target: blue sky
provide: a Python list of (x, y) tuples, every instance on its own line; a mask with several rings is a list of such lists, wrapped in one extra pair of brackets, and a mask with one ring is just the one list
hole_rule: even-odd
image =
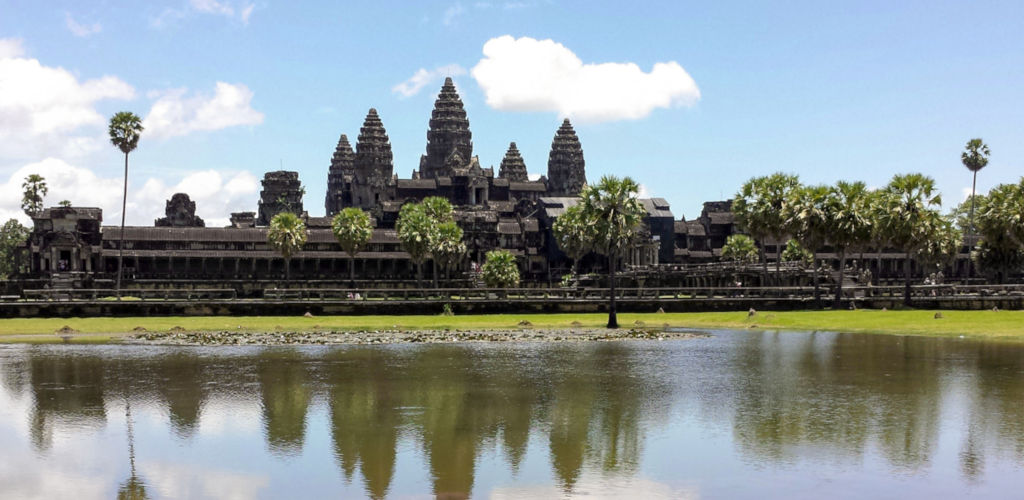
[[(122, 156), (105, 142), (105, 119), (118, 110), (132, 110), (151, 123), (132, 159), (129, 223), (148, 224), (163, 211), (164, 200), (176, 189), (192, 190), (200, 216), (217, 225), (232, 211), (257, 209), (258, 179), (268, 170), (297, 170), (308, 191), (304, 204), (311, 215), (322, 215), (328, 162), (341, 132), (353, 141), (369, 107), (377, 107), (393, 144), (397, 174), (407, 178), (425, 150), (427, 121), (444, 74), (452, 74), (464, 100), (481, 164), (497, 166), (510, 141), (516, 141), (531, 173), (545, 174), (548, 148), (563, 115), (571, 116), (584, 148), (589, 179), (605, 174), (630, 175), (642, 183), (648, 195), (668, 198), (677, 217), (695, 218), (703, 201), (731, 197), (746, 178), (780, 170), (795, 173), (810, 184), (859, 179), (880, 187), (895, 173), (919, 171), (936, 178), (947, 205), (961, 200), (972, 179), (958, 158), (966, 140), (982, 136), (994, 151), (990, 165), (979, 174), (979, 190), (1021, 178), (1024, 168), (1024, 2), (671, 2), (629, 5), (618, 2), (502, 1), (470, 2), (276, 2), (272, 0), (183, 0), (168, 2), (0, 2), (0, 94), (0, 152), (0, 217), (17, 216), (21, 178), (35, 170), (51, 177), (50, 205), (66, 198), (77, 204), (102, 205), (107, 223), (118, 218)], [(488, 56), (489, 76), (478, 72), (487, 42), (505, 40), (505, 57)], [(426, 77), (420, 91), (407, 95), (395, 89), (422, 69)], [(548, 79), (560, 85), (571, 84), (572, 92), (547, 92)], [(573, 55), (584, 68), (570, 68)]]

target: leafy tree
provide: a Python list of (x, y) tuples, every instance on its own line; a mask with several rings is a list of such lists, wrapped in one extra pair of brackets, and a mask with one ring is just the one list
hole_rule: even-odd
[(928, 269), (940, 270), (946, 266), (952, 264), (955, 260), (963, 240), (963, 236), (961, 232), (956, 226), (952, 218), (946, 216), (936, 218), (932, 237), (928, 240), (918, 253), (918, 260), (926, 273)]
[[(433, 273), (433, 284), (436, 289), (438, 286), (438, 268), (440, 263), (434, 249), (435, 243), (441, 244), (440, 236), (436, 233), (439, 225), (446, 222), (454, 222), (454, 211), (452, 206), (448, 199), (436, 196), (431, 196), (424, 199), (421, 203), (427, 216), (434, 221), (434, 226), (429, 235), (429, 251), (432, 257)], [(444, 250), (458, 250), (454, 246)], [(452, 236), (453, 233), (449, 230), (448, 237)], [(461, 242), (461, 229), (460, 233), (458, 242)], [(457, 243), (453, 241), (449, 241), (453, 246)]]
[(974, 231), (974, 217), (975, 207), (974, 198), (976, 191), (976, 181), (977, 173), (987, 165), (990, 154), (989, 147), (979, 138), (973, 138), (966, 143), (965, 150), (961, 155), (961, 160), (964, 166), (972, 172), (972, 181), (971, 206), (969, 214), (970, 227), (972, 234)]
[(587, 218), (582, 204), (578, 204), (568, 208), (561, 216), (556, 218), (552, 225), (552, 229), (558, 246), (572, 261), (571, 273), (576, 276), (578, 261), (593, 249), (593, 222)]
[(422, 277), (422, 264), (430, 248), (431, 234), (435, 227), (435, 222), (427, 213), (423, 204), (417, 203), (407, 203), (401, 207), (396, 225), (397, 235), (403, 249), (410, 255), (410, 259), (416, 266), (416, 273), (417, 285), (420, 285)]
[(783, 206), (782, 214), (784, 225), (804, 249), (808, 249), (812, 255), (812, 261), (814, 292), (815, 302), (819, 299), (818, 269), (816, 256), (818, 251), (825, 243), (828, 237), (831, 220), (830, 213), (830, 189), (826, 186), (801, 186), (790, 190), (786, 202)]
[(453, 221), (450, 220), (437, 225), (430, 235), (430, 251), (436, 263), (441, 267), (447, 279), (450, 269), (456, 265), (465, 255), (467, 250), (465, 243), (463, 241), (463, 230)]
[(510, 288), (518, 285), (520, 277), (519, 269), (514, 255), (510, 252), (506, 250), (493, 250), (486, 253), (486, 260), (482, 267), (481, 272), (483, 278), (488, 287), (497, 288)]
[(21, 271), (22, 265), (18, 258), (16, 251), (19, 244), (23, 243), (28, 239), (30, 232), (28, 228), (22, 225), (15, 219), (10, 219), (0, 227), (0, 279), (5, 279)]
[(841, 181), (831, 188), (827, 200), (826, 215), (828, 219), (826, 229), (827, 239), (839, 254), (839, 266), (837, 274), (837, 283), (834, 301), (834, 307), (838, 307), (841, 299), (843, 278), (848, 250), (852, 248), (861, 248), (869, 243), (871, 239), (871, 209), (869, 192), (863, 182), (849, 182)]
[(757, 262), (759, 255), (759, 251), (753, 239), (747, 235), (741, 234), (730, 235), (722, 249), (722, 258), (738, 262)]
[(787, 244), (782, 254), (782, 260), (786, 262), (799, 262), (806, 265), (813, 265), (813, 255), (799, 244), (800, 243), (795, 239), (790, 239)]
[(954, 223), (957, 228), (965, 235), (972, 233), (971, 210), (972, 203), (980, 208), (985, 201), (985, 195), (981, 194), (977, 194), (969, 197), (961, 203), (951, 208), (947, 215)]
[(372, 237), (373, 229), (373, 224), (368, 214), (360, 208), (348, 207), (336, 214), (332, 221), (332, 232), (342, 248), (350, 257), (350, 280), (353, 287), (355, 286), (354, 275), (354, 263), (356, 255), (366, 247)]
[(896, 175), (882, 191), (875, 213), (876, 224), (886, 240), (905, 252), (904, 267), (905, 286), (904, 303), (909, 306), (911, 302), (911, 262), (929, 242), (933, 240), (939, 232), (942, 218), (938, 211), (941, 201), (940, 195), (935, 188), (934, 180), (922, 174), (913, 174)]
[(285, 261), (286, 283), (290, 282), (290, 260), (292, 256), (300, 251), (306, 242), (308, 237), (306, 225), (296, 214), (289, 212), (283, 212), (276, 215), (271, 219), (268, 232), (268, 244), (282, 255)]
[(22, 185), (23, 193), (21, 208), (29, 217), (34, 217), (43, 210), (43, 198), (48, 192), (48, 188), (44, 178), (37, 174), (30, 174), (25, 179)]
[[(791, 192), (800, 186), (797, 176), (779, 172), (768, 176), (753, 178), (745, 182), (735, 197), (732, 207), (738, 224), (756, 240), (763, 242), (770, 236), (780, 242), (790, 233), (783, 211)], [(762, 247), (762, 256), (764, 281), (767, 282), (767, 260), (764, 256)], [(777, 245), (777, 273), (780, 269), (781, 245)]]
[(111, 118), (108, 129), (109, 136), (111, 143), (125, 155), (125, 162), (121, 222), (119, 235), (118, 256), (118, 268), (116, 284), (117, 297), (120, 297), (120, 292), (122, 272), (124, 228), (125, 224), (129, 153), (136, 149), (141, 133), (144, 129), (140, 118), (132, 112), (123, 111), (117, 113)]
[(1024, 178), (1017, 184), (1002, 184), (992, 189), (987, 196), (980, 197), (977, 224), (977, 228), (982, 240), (973, 255), (975, 262), (990, 274), (995, 274), (998, 281), (1002, 282), (1005, 274), (1021, 268), (1019, 254), (1024, 251)]
[(62, 200), (57, 204), (61, 207), (66, 208), (70, 208), (73, 204), (68, 200)]
[(620, 179), (613, 176), (603, 176), (597, 184), (585, 187), (581, 194), (583, 209), (586, 218), (593, 221), (592, 231), (594, 236), (594, 250), (608, 258), (610, 295), (608, 328), (618, 328), (615, 304), (615, 277), (618, 257), (634, 243), (640, 230), (645, 210), (636, 197), (640, 186), (630, 177)]

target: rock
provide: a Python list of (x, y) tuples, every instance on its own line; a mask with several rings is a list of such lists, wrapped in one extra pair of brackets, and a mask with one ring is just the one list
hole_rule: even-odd
[(934, 315), (934, 319), (941, 319), (944, 317), (942, 313), (940, 312), (936, 312)]
[(573, 321), (571, 324), (572, 327), (581, 327), (582, 325), (583, 324), (577, 321)]
[(185, 330), (183, 327), (179, 326), (175, 326), (171, 328), (168, 331), (177, 333), (178, 332), (184, 332)]
[(995, 305), (992, 309), (993, 312), (999, 312), (999, 308), (996, 306)]
[(137, 332), (146, 332), (147, 330), (147, 329), (141, 326), (137, 326), (133, 328), (132, 331)]
[(636, 320), (634, 323), (634, 326), (641, 326), (639, 327), (645, 326), (645, 324), (644, 322), (640, 320)]
[(889, 310), (885, 307), (883, 307), (881, 311), (886, 312), (884, 311), (888, 311)]
[(307, 311), (303, 316), (306, 318), (311, 318), (315, 317), (310, 313), (312, 312)]
[(750, 308), (748, 312), (748, 318), (751, 317), (755, 316), (757, 313), (757, 312), (754, 308)]
[(665, 312), (663, 308), (661, 307), (660, 306), (656, 312), (656, 313), (660, 314), (664, 314)]
[(55, 333), (63, 335), (73, 334), (75, 333), (79, 333), (79, 331), (74, 329), (67, 325), (66, 325), (55, 331)]
[(532, 324), (530, 321), (526, 320), (522, 320), (518, 322), (519, 327), (520, 326), (532, 326)]

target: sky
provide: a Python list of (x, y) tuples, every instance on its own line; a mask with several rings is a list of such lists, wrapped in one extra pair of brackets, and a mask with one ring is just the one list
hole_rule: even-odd
[(564, 116), (571, 119), (583, 145), (588, 180), (608, 174), (632, 177), (642, 185), (642, 195), (667, 198), (677, 219), (698, 217), (703, 201), (731, 198), (746, 179), (779, 171), (798, 174), (805, 184), (858, 180), (879, 188), (897, 173), (921, 172), (934, 178), (948, 208), (969, 194), (972, 178), (958, 157), (968, 139), (981, 136), (992, 150), (991, 163), (978, 174), (978, 191), (1022, 178), (1024, 167), (1024, 1), (946, 1), (608, 2), (541, 0), (318, 2), (283, 2), (279, 0), (29, 1), (0, 0), (0, 219), (28, 220), (20, 210), (21, 182), (30, 172), (44, 175), (49, 186), (47, 207), (67, 199), (77, 206), (100, 206), (107, 224), (119, 223), (124, 156), (106, 139), (106, 123), (116, 111), (131, 111), (143, 118), (146, 130), (129, 160), (128, 224), (151, 225), (173, 192), (189, 192), (208, 226), (226, 225), (230, 211), (255, 211), (263, 173), (281, 169), (298, 171), (306, 189), (305, 208), (312, 216), (323, 215), (328, 166), (340, 134), (347, 134), (353, 144), (369, 108), (377, 108), (392, 142), (396, 174), (407, 179), (425, 151), (429, 115), (444, 77), (452, 76), (464, 102), (480, 164), (497, 168), (511, 140), (516, 142), (532, 175), (546, 174), (549, 145)]

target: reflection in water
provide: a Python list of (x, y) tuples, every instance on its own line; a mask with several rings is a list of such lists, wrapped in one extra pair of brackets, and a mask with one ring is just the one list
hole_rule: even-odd
[[(695, 484), (714, 492), (714, 480), (696, 476), (684, 485), (669, 456), (645, 456), (646, 436), (653, 431), (674, 436), (677, 448), (716, 456), (714, 433), (724, 430), (739, 456), (722, 458), (722, 467), (741, 471), (753, 464), (802, 469), (810, 455), (855, 468), (867, 457), (880, 457), (891, 473), (930, 471), (942, 450), (939, 442), (954, 441), (960, 476), (969, 484), (984, 484), (987, 469), (995, 464), (1024, 464), (1024, 349), (1019, 346), (871, 335), (724, 332), (707, 340), (658, 343), (613, 342), (592, 344), (466, 345), (264, 349), (23, 348), (0, 350), (0, 396), (11, 402), (26, 394), (25, 419), (30, 446), (43, 458), (53, 453), (55, 433), (81, 435), (118, 425), (123, 410), (128, 444), (128, 470), (113, 487), (120, 498), (141, 498), (152, 494), (135, 471), (134, 407), (164, 415), (160, 430), (148, 429), (147, 454), (159, 453), (169, 444), (200, 450), (205, 440), (203, 422), (217, 413), (209, 408), (254, 406), (261, 412), (263, 448), (273, 460), (248, 452), (245, 464), (262, 470), (304, 461), (323, 435), (335, 475), (374, 498), (429, 489), (438, 497), (460, 499), (496, 486), (491, 455), (502, 461), (510, 481), (553, 486), (563, 495), (593, 489), (596, 480), (652, 485), (650, 491), (694, 491)], [(689, 420), (690, 410), (717, 415), (712, 421)], [(330, 487), (309, 485), (311, 495), (333, 495)], [(683, 430), (703, 425), (697, 437), (680, 437)], [(538, 460), (545, 463), (547, 478), (536, 479), (538, 468)], [(229, 412), (226, 419), (244, 418)]]

